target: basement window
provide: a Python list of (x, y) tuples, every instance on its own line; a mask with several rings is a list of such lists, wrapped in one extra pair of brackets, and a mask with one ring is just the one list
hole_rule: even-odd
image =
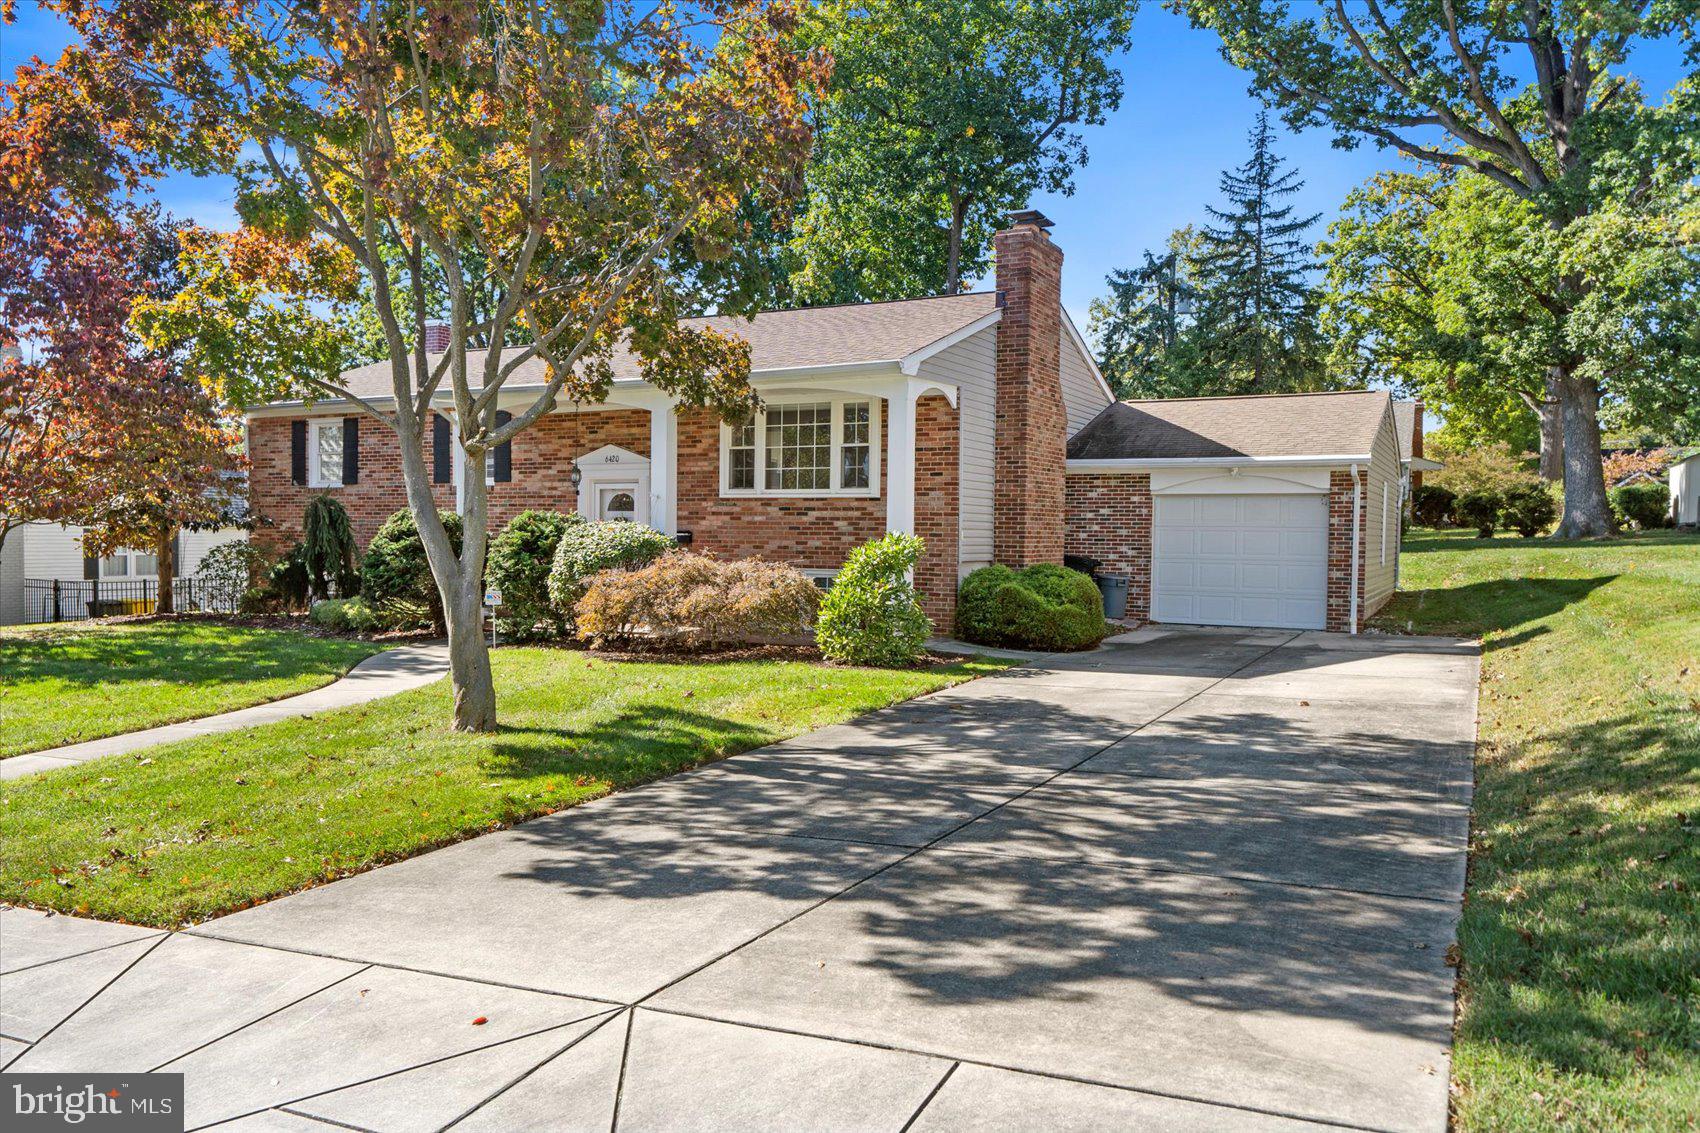
[(877, 496), (879, 403), (876, 399), (844, 398), (771, 403), (762, 411), (720, 429), (721, 495), (728, 496), (815, 497), (838, 495), (869, 498)]

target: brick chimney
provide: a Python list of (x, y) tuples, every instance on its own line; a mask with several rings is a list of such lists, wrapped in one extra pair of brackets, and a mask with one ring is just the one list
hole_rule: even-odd
[(1035, 210), (1012, 213), (1009, 227), (994, 236), (997, 296), (1003, 313), (997, 329), (994, 500), (994, 559), (1012, 567), (1062, 561), (1064, 538), (1064, 465), (1066, 453), (1066, 419), (1060, 380), (1061, 301), (1060, 282), (1063, 254), (1045, 232), (1053, 223)]
[(448, 324), (439, 322), (426, 322), (424, 326), (424, 349), (429, 353), (436, 353), (445, 352), (449, 349), (451, 336), (451, 329)]

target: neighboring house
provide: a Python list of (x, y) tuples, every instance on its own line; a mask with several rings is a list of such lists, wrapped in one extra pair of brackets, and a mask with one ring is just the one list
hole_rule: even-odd
[(1671, 516), (1678, 526), (1700, 525), (1700, 450), (1671, 465), (1668, 473), (1671, 498)]
[[(10, 531), (0, 551), (0, 625), (52, 620), (53, 582), (60, 582), (60, 616), (67, 619), (86, 616), (86, 602), (91, 588), (84, 583), (95, 580), (108, 587), (108, 594), (140, 597), (152, 589), (146, 584), (157, 583), (157, 561), (152, 550), (126, 550), (99, 559), (83, 554), (81, 527), (34, 521)], [(178, 577), (193, 577), (204, 554), (219, 544), (246, 539), (247, 532), (237, 527), (179, 533), (177, 540)]]
[[(699, 551), (786, 561), (820, 577), (834, 573), (852, 548), (887, 531), (916, 532), (927, 542), (915, 579), (930, 615), (948, 627), (960, 578), (980, 565), (1059, 562), (1066, 549), (1093, 555), (1135, 579), (1130, 614), (1173, 620), (1352, 629), (1384, 599), (1398, 547), (1397, 509), (1401, 454), (1387, 393), (1209, 400), (1194, 427), (1207, 438), (1218, 419), (1236, 423), (1198, 456), (1167, 457), (1160, 473), (1131, 465), (1145, 460), (1137, 428), (1112, 430), (1131, 449), (1108, 457), (1112, 468), (1069, 458), (1070, 437), (1100, 436), (1127, 411), (1157, 419), (1150, 405), (1118, 406), (1060, 301), (1062, 255), (1039, 213), (1023, 212), (996, 239), (995, 292), (694, 320), (750, 342), (753, 384), (765, 406), (755, 417), (727, 426), (712, 411), (686, 408), (643, 381), (634, 359), (618, 356), (606, 404), (561, 407), (488, 457), (492, 527), (531, 507), (649, 523)], [(254, 537), (277, 550), (297, 538), (307, 500), (325, 491), (343, 500), (361, 544), (405, 501), (396, 437), (339, 400), (258, 405), (248, 409), (251, 505), (266, 522)], [(467, 468), (450, 423), (451, 397), (441, 392), (421, 444), (439, 507), (454, 508)], [(387, 362), (344, 373), (349, 390), (380, 405), (390, 400)], [(544, 375), (533, 361), (510, 378), (502, 399), (509, 411), (529, 404)], [(1171, 552), (1191, 565), (1170, 569)]]

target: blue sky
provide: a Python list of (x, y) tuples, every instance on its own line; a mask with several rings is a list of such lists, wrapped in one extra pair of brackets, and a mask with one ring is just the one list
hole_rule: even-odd
[[(1064, 303), (1084, 331), (1089, 302), (1104, 291), (1104, 278), (1111, 269), (1136, 265), (1144, 249), (1159, 247), (1173, 228), (1203, 220), (1205, 204), (1215, 201), (1220, 171), (1241, 164), (1259, 103), (1247, 90), (1248, 76), (1220, 59), (1214, 34), (1192, 29), (1185, 20), (1146, 0), (1136, 21), (1133, 46), (1119, 61), (1126, 83), (1122, 107), (1103, 125), (1086, 131), (1091, 161), (1076, 174), (1072, 196), (1045, 194), (1030, 202), (1056, 222), (1052, 234), (1065, 252)], [(1346, 194), (1376, 172), (1402, 164), (1398, 155), (1367, 144), (1349, 152), (1332, 147), (1330, 133), (1312, 130), (1296, 136), (1282, 131), (1279, 149), (1307, 182), (1295, 206), (1302, 213), (1322, 213), (1316, 235), (1336, 213)], [(56, 19), (23, 0), (16, 26), (0, 26), (0, 68), (7, 77), (30, 54), (54, 58), (68, 38)], [(219, 180), (174, 177), (157, 194), (168, 210), (211, 227), (234, 227), (231, 186)], [(1642, 79), (1650, 97), (1660, 97), (1683, 75), (1682, 44), (1670, 41), (1642, 47), (1630, 60), (1630, 70)]]

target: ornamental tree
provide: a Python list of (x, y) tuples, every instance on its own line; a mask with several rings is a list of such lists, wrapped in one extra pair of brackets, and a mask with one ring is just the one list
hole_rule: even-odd
[[(203, 354), (199, 374), (242, 404), (286, 394), (343, 398), (396, 433), (407, 494), (444, 607), (458, 730), (493, 730), (497, 709), (480, 616), (489, 509), (482, 477), (468, 477), (461, 510), (466, 537), (457, 551), (435, 508), (420, 438), (440, 392), (471, 466), (564, 402), (597, 402), (609, 392), (615, 350), (630, 350), (648, 381), (685, 402), (735, 414), (753, 407), (745, 342), (678, 323), (701, 267), (722, 257), (743, 238), (738, 206), (753, 199), (776, 211), (788, 206), (811, 143), (804, 107), (826, 78), (826, 61), (794, 50), (795, 0), (604, 0), (377, 0), (312, 4), (166, 0), (145, 7), (114, 1), (53, 0), (106, 71), (122, 80), (100, 88), (151, 106), (150, 127), (170, 134), (154, 151), (192, 169), (235, 174), (244, 226), (305, 259), (345, 257), (364, 282), (390, 367), (391, 396), (379, 402), (340, 387), (333, 371), (219, 374)], [(446, 322), (450, 345), (440, 356), (424, 353), (426, 321)], [(525, 344), (509, 351), (480, 351), (477, 342), (508, 342), (513, 334)], [(519, 390), (516, 372), (541, 369), (543, 384)], [(473, 301), (486, 287), (501, 298), (492, 308)]]
[[(1329, 126), (1343, 147), (1373, 141), (1435, 168), (1469, 171), (1511, 198), (1526, 203), (1556, 232), (1595, 212), (1603, 199), (1634, 185), (1629, 166), (1652, 178), (1693, 178), (1692, 89), (1680, 92), (1663, 108), (1641, 107), (1632, 80), (1611, 70), (1626, 61), (1635, 42), (1694, 32), (1700, 21), (1693, 4), (1636, 0), (1358, 0), (1289, 5), (1282, 0), (1168, 0), (1194, 23), (1219, 33), (1226, 59), (1253, 72), (1255, 91), (1282, 110), (1293, 127)], [(1565, 513), (1554, 535), (1563, 538), (1609, 535), (1613, 527), (1598, 460), (1602, 364), (1585, 353), (1550, 363), (1540, 406), (1543, 449), (1564, 448)], [(1587, 291), (1565, 303), (1587, 301)]]

